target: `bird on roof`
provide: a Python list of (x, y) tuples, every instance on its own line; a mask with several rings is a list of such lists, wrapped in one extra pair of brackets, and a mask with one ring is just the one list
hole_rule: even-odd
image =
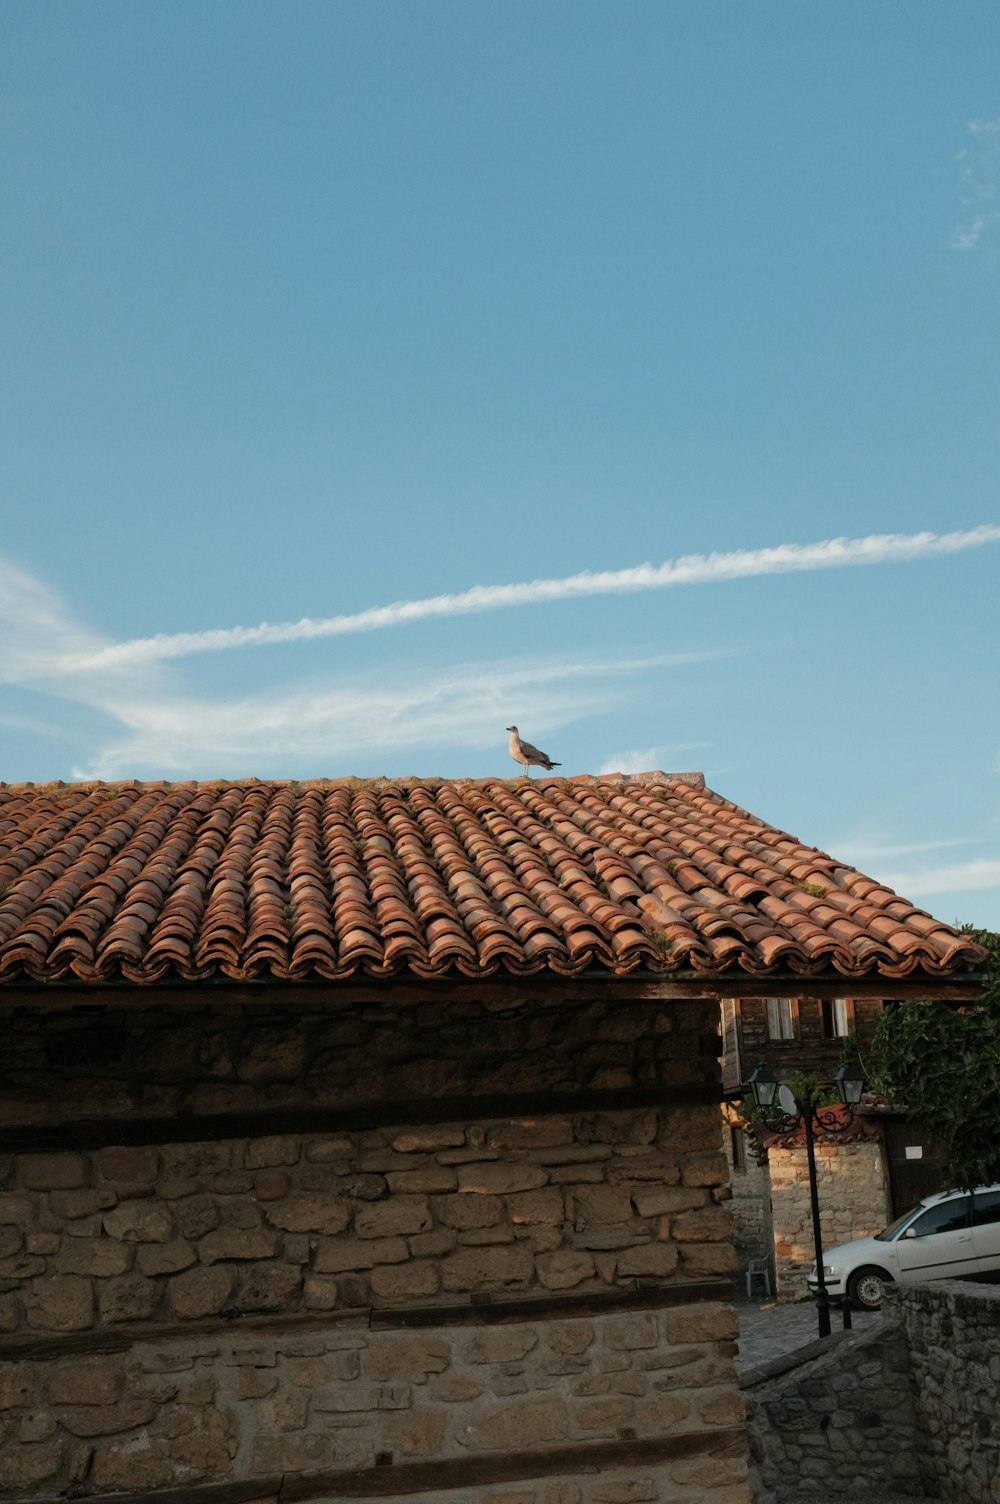
[(562, 764), (551, 760), (548, 755), (520, 737), (517, 726), (513, 725), (505, 728), (510, 733), (509, 744), (510, 755), (514, 760), (522, 765), (527, 776), (530, 777), (530, 767), (535, 764), (549, 771)]

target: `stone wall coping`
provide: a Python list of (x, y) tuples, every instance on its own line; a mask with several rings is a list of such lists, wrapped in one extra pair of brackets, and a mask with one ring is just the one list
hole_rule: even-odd
[(884, 1297), (889, 1307), (901, 1308), (927, 1304), (939, 1304), (945, 1300), (953, 1310), (963, 1305), (989, 1309), (1000, 1324), (1000, 1285), (981, 1284), (966, 1280), (945, 1279), (933, 1281), (894, 1283), (886, 1287)]
[(744, 1371), (740, 1380), (741, 1390), (760, 1390), (752, 1396), (756, 1400), (766, 1399), (770, 1393), (761, 1387), (786, 1375), (793, 1370), (801, 1370), (798, 1377), (807, 1378), (839, 1366), (848, 1351), (878, 1344), (899, 1331), (899, 1322), (884, 1318), (875, 1324), (867, 1326), (863, 1331), (855, 1332), (843, 1330), (834, 1332), (828, 1337), (815, 1339), (796, 1350)]

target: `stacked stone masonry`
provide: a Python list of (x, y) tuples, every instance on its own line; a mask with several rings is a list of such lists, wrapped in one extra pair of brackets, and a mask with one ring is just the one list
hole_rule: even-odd
[(702, 1146), (718, 1140), (716, 1108), (700, 1107), (379, 1129), (355, 1134), (307, 1135), (13, 1156), (0, 1202), (0, 1331), (64, 1332), (265, 1312), (322, 1312), (361, 1307), (455, 1302), (483, 1292), (517, 1294), (631, 1288), (641, 1283), (720, 1276), (732, 1268), (729, 1209), (716, 1203), (727, 1173), (722, 1154)]
[(328, 1107), (341, 1109), (420, 1099), (649, 1088), (718, 1082), (718, 1004), (637, 1001), (571, 985), (555, 990), (527, 982), (518, 988), (477, 986), (462, 998), (395, 1004), (385, 995), (330, 1009), (319, 1008), (308, 988), (302, 1001), (252, 1002), (234, 1007), (179, 1005), (152, 988), (142, 1010), (80, 1006), (50, 1013), (15, 1007), (0, 1012), (4, 1041), (0, 1098), (0, 1127), (112, 1117), (124, 1119)]
[[(881, 1139), (875, 1135), (847, 1142), (818, 1135), (815, 1148), (817, 1182), (823, 1242), (826, 1249), (874, 1233), (891, 1221), (886, 1170)], [(806, 1278), (815, 1261), (806, 1150), (803, 1144), (783, 1146), (779, 1143), (768, 1147), (770, 1199), (778, 1293), (782, 1298), (799, 1298), (807, 1294)]]
[(150, 996), (144, 1009), (10, 1010), (0, 1100), (0, 1378), (0, 1490), (13, 1499), (238, 1485), (271, 1500), (294, 1477), (299, 1497), (348, 1499), (351, 1479), (379, 1470), (378, 1497), (421, 1504), (626, 1504), (635, 1500), (747, 1504), (741, 1407), (732, 1363), (733, 1316), (717, 1299), (733, 1260), (718, 1107), (718, 1016), (712, 1003), (637, 1002), (608, 990), (523, 985), (428, 999), (427, 991), (315, 1002), (316, 992), (205, 1005)]
[[(5, 1487), (19, 1496), (60, 1492), (85, 1482), (96, 1493), (344, 1468), (500, 1453), (600, 1441), (629, 1434), (724, 1431), (742, 1425), (742, 1404), (732, 1382), (735, 1323), (730, 1309), (706, 1303), (702, 1306), (546, 1322), (520, 1322), (492, 1327), (442, 1326), (432, 1331), (372, 1331), (362, 1320), (343, 1322), (320, 1334), (242, 1334), (225, 1330), (195, 1339), (136, 1344), (125, 1354), (84, 1357), (64, 1364), (25, 1362), (0, 1365), (0, 1412), (6, 1435), (0, 1472)], [(696, 1500), (709, 1482), (719, 1487), (710, 1497), (721, 1504), (746, 1474), (742, 1458), (700, 1456), (681, 1459), (640, 1479), (632, 1493), (607, 1476), (578, 1485), (555, 1479), (476, 1496), (492, 1500), (569, 1504), (582, 1500)]]
[(993, 1504), (1000, 1499), (1000, 1293), (995, 1286), (953, 1281), (930, 1284), (892, 1285), (886, 1302), (890, 1315), (901, 1323), (915, 1378), (917, 1427), (925, 1491), (929, 1496), (959, 1504)]
[(897, 1325), (883, 1321), (873, 1330), (850, 1336), (838, 1335), (816, 1356), (782, 1377), (760, 1381), (751, 1372), (746, 1388), (753, 1468), (755, 1504), (776, 1504), (785, 1489), (814, 1490), (817, 1499), (827, 1496), (834, 1479), (838, 1495), (879, 1498), (895, 1492), (923, 1496), (914, 1382), (905, 1336)]

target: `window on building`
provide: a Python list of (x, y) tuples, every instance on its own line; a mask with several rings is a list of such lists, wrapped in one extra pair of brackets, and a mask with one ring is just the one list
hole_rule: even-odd
[(734, 1172), (741, 1173), (746, 1172), (746, 1145), (745, 1130), (737, 1126), (730, 1128), (732, 1161)]
[(786, 998), (767, 998), (767, 1027), (768, 1037), (770, 1041), (792, 1040), (797, 1037), (797, 1000)]
[(828, 1039), (841, 1038), (851, 1033), (853, 1026), (853, 1002), (846, 998), (822, 999), (822, 1028), (823, 1036)]

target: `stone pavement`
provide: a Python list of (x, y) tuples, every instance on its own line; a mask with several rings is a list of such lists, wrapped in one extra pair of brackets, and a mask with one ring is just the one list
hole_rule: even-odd
[[(736, 1366), (741, 1376), (748, 1371), (784, 1357), (818, 1339), (818, 1317), (815, 1302), (811, 1300), (791, 1303), (759, 1302), (737, 1300), (735, 1304), (740, 1323), (739, 1348)], [(879, 1319), (878, 1313), (852, 1311), (853, 1330), (857, 1331)], [(842, 1330), (842, 1315), (839, 1307), (831, 1307), (831, 1329), (834, 1334)]]

